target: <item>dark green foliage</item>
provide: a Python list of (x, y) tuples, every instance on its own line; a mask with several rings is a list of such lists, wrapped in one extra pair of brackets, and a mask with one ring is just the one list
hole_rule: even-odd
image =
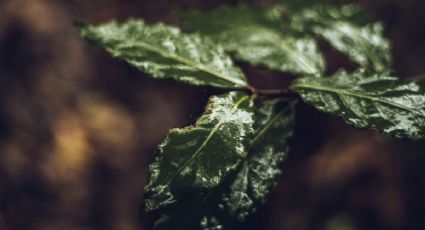
[[(288, 139), (292, 136), (294, 119), (294, 111), (289, 103), (278, 100), (273, 100), (262, 103), (256, 107), (253, 116), (256, 121), (254, 125), (255, 131), (249, 138), (248, 142), (244, 148), (247, 155), (241, 158), (237, 167), (233, 170), (215, 187), (191, 189), (194, 183), (182, 190), (178, 196), (163, 209), (163, 215), (155, 224), (157, 229), (216, 229), (229, 228), (245, 220), (248, 215), (256, 211), (257, 207), (263, 203), (274, 186), (278, 177), (281, 173), (280, 167), (288, 152)], [(156, 182), (157, 178), (151, 175), (151, 184), (145, 189), (151, 191), (152, 184)], [(153, 167), (161, 161), (165, 164), (169, 164), (161, 158), (156, 160)], [(173, 190), (178, 190), (177, 186), (182, 186), (177, 183), (169, 187)], [(228, 139), (228, 143), (236, 143), (233, 141)], [(151, 196), (148, 191), (148, 202)], [(145, 209), (151, 210), (148, 204)], [(154, 174), (157, 169), (151, 169)], [(166, 170), (161, 171), (173, 171), (172, 169)]]
[(250, 97), (242, 93), (232, 92), (222, 96), (215, 96), (211, 98), (205, 114), (198, 119), (195, 126), (184, 129), (172, 129), (163, 142), (159, 146), (156, 160), (150, 167), (150, 181), (145, 190), (146, 194), (145, 198), (146, 210), (150, 211), (176, 202), (183, 194), (189, 191), (202, 191), (206, 189), (210, 189), (220, 184), (225, 176), (236, 167), (240, 160), (247, 156), (247, 147), (250, 137), (253, 133), (253, 106)]
[[(189, 11), (184, 13), (185, 28), (196, 34), (181, 33), (180, 29), (162, 24), (149, 25), (139, 20), (132, 20), (122, 23), (114, 22), (98, 26), (78, 25), (83, 37), (104, 48), (115, 57), (122, 59), (143, 72), (157, 78), (171, 78), (194, 85), (207, 85), (244, 91), (232, 91), (220, 96), (212, 96), (205, 112), (194, 125), (183, 129), (172, 129), (158, 148), (155, 161), (151, 164), (149, 182), (145, 189), (144, 212), (158, 211), (162, 214), (155, 224), (155, 229), (232, 229), (254, 212), (267, 198), (281, 172), (281, 164), (289, 151), (289, 140), (293, 132), (294, 115), (293, 106), (293, 92), (297, 93), (303, 100), (322, 111), (340, 116), (349, 124), (358, 128), (370, 128), (397, 138), (425, 139), (425, 93), (416, 83), (400, 81), (391, 70), (390, 44), (383, 36), (382, 24), (365, 21), (365, 16), (358, 6), (317, 3), (309, 4), (305, 1), (279, 1), (268, 9), (244, 5), (234, 6), (222, 6), (209, 12)], [(289, 87), (290, 95), (276, 93), (277, 99), (269, 100), (268, 94), (248, 84), (242, 72), (233, 63), (229, 55), (252, 64), (295, 74), (299, 77)], [(325, 65), (316, 40), (321, 38), (361, 67), (352, 74), (340, 69), (333, 77), (324, 76)]]
[(161, 78), (167, 78), (171, 77), (177, 80), (196, 85), (209, 85), (226, 88), (238, 88), (247, 86), (245, 78), (239, 69), (235, 67), (229, 57), (224, 53), (222, 49), (211, 42), (196, 35), (188, 35), (182, 34), (178, 28), (173, 27), (162, 24), (148, 25), (140, 20), (130, 20), (122, 24), (114, 22), (98, 26), (80, 26), (80, 31), (83, 37), (105, 48), (113, 56), (126, 61), (140, 70), (154, 77)]
[(314, 39), (310, 36), (302, 36), (284, 25), (283, 21), (275, 15), (273, 10), (252, 8), (242, 5), (235, 7), (220, 7), (210, 12), (206, 12), (190, 11), (185, 14), (186, 24), (189, 29), (209, 36), (216, 42), (224, 47), (227, 51), (235, 53), (237, 58), (251, 63), (263, 65), (273, 69), (305, 74), (314, 74), (323, 71), (324, 66), (324, 62)]
[(302, 96), (303, 100), (313, 105), (322, 111), (338, 115), (344, 118), (347, 123), (359, 128), (372, 128), (378, 130), (383, 133), (396, 137), (416, 139), (420, 139), (425, 138), (425, 93), (416, 83), (400, 81), (389, 72), (383, 73), (369, 74), (366, 78), (364, 71), (359, 71), (352, 74), (349, 74), (344, 71), (340, 71), (330, 78), (302, 78), (293, 83), (291, 88), (296, 91)]

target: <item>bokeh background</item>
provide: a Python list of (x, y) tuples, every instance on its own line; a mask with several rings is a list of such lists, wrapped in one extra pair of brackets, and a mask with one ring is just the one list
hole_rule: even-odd
[[(0, 0), (0, 230), (27, 230), (109, 229), (116, 230), (151, 229), (152, 220), (139, 221), (138, 211), (147, 177), (147, 167), (153, 159), (153, 152), (169, 128), (188, 125), (200, 114), (208, 96), (221, 92), (210, 88), (191, 87), (171, 80), (152, 80), (120, 61), (114, 60), (102, 50), (88, 44), (78, 36), (72, 25), (73, 20), (100, 23), (114, 19), (123, 20), (130, 17), (143, 18), (149, 22), (177, 23), (177, 11), (191, 7), (208, 9), (222, 3), (233, 4), (237, 1), (197, 0)], [(425, 229), (425, 143), (390, 139), (371, 131), (356, 130), (345, 125), (341, 119), (319, 113), (310, 106), (300, 104), (292, 150), (277, 187), (264, 207), (248, 221), (242, 229), (332, 230), (379, 229)], [(387, 35), (393, 44), (394, 66), (399, 76), (425, 82), (425, 0), (359, 0), (360, 4), (375, 18), (384, 23)], [(282, 74), (239, 63), (250, 78), (252, 84), (266, 88), (289, 83)], [(332, 49), (323, 45), (330, 71), (350, 64)]]

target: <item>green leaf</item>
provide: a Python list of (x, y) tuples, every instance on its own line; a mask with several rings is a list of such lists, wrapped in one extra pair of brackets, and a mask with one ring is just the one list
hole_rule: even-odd
[(294, 112), (291, 106), (286, 103), (279, 100), (264, 102), (256, 111), (256, 117), (255, 134), (252, 138), (249, 150), (249, 156), (246, 160), (242, 162), (236, 177), (232, 183), (228, 194), (224, 196), (222, 204), (232, 218), (236, 218), (240, 221), (244, 221), (247, 216), (255, 211), (264, 202), (271, 191), (274, 187), (281, 172), (281, 164), (288, 154), (289, 148), (289, 138), (291, 138), (293, 133), (294, 117)]
[(276, 183), (278, 177), (281, 173), (281, 164), (288, 152), (288, 141), (293, 132), (294, 116), (294, 112), (291, 106), (280, 100), (272, 100), (260, 104), (255, 111), (255, 134), (251, 136), (248, 152), (248, 156), (241, 161), (235, 171), (229, 172), (225, 179), (215, 187), (201, 192), (195, 193), (188, 192), (173, 204), (163, 210), (162, 217), (155, 223), (155, 229), (231, 229), (245, 220), (247, 216), (255, 212), (264, 202)]
[(425, 138), (425, 93), (416, 83), (410, 82), (404, 82), (393, 76), (389, 73), (378, 73), (370, 76), (366, 76), (365, 71), (358, 71), (352, 74), (341, 71), (329, 78), (302, 78), (297, 80), (292, 84), (291, 89), (299, 92), (304, 100), (322, 111), (340, 116), (348, 123), (359, 128), (371, 128), (392, 136), (402, 138), (420, 139)]
[(257, 8), (250, 8), (243, 5), (235, 7), (222, 6), (214, 10), (209, 12), (189, 11), (184, 14), (184, 19), (189, 30), (196, 31), (209, 36), (215, 41), (223, 46), (227, 51), (234, 52), (238, 59), (259, 65), (263, 65), (272, 69), (297, 73), (310, 74), (315, 74), (323, 71), (324, 67), (324, 61), (318, 50), (316, 43), (311, 37), (300, 35), (283, 26), (285, 22), (279, 19), (274, 10), (270, 10)]
[(233, 92), (220, 96), (212, 96), (204, 114), (198, 119), (195, 126), (182, 129), (172, 129), (163, 142), (159, 145), (155, 161), (149, 168), (150, 174), (149, 183), (145, 189), (145, 210), (150, 211), (174, 203), (183, 195), (191, 191), (199, 192), (217, 186), (229, 172), (235, 169), (241, 159), (247, 155), (246, 146), (253, 132), (252, 103), (250, 97), (244, 93)]
[(379, 23), (370, 24), (363, 26), (358, 26), (348, 22), (334, 22), (328, 24), (325, 26), (318, 26), (313, 29), (313, 31), (327, 41), (334, 47), (341, 52), (347, 55), (351, 59), (365, 68), (381, 72), (389, 69), (391, 65), (390, 46), (389, 42), (382, 36), (383, 26)]
[(347, 56), (353, 61), (365, 68), (381, 72), (389, 69), (391, 62), (391, 53), (389, 41), (383, 37), (383, 28), (381, 23), (366, 23), (364, 20), (368, 18), (357, 5), (351, 4), (346, 5), (330, 4), (317, 4), (309, 6), (299, 7), (295, 7), (290, 4), (282, 4), (288, 8), (286, 10), (291, 11), (287, 19), (291, 21), (291, 27), (298, 31), (306, 33), (310, 31), (326, 41), (336, 49)]
[(82, 36), (90, 41), (103, 47), (114, 57), (124, 60), (141, 71), (151, 75), (157, 78), (173, 78), (177, 80), (196, 85), (210, 85), (225, 88), (240, 88), (248, 86), (246, 80), (242, 73), (238, 68), (234, 66), (230, 58), (225, 54), (223, 50), (208, 39), (204, 39), (197, 35), (182, 34), (178, 28), (173, 27), (162, 24), (148, 25), (139, 20), (130, 20), (124, 23), (113, 22), (97, 26), (90, 26), (80, 25), (78, 27)]
[(358, 4), (351, 4), (331, 3), (331, 1), (313, 0), (304, 0), (306, 1), (294, 0), (291, 1), (285, 0), (276, 6), (280, 13), (280, 14), (284, 19), (293, 24), (294, 28), (302, 32), (309, 26), (314, 25), (321, 24), (323, 25), (329, 22), (342, 21), (349, 21), (359, 25), (367, 24), (370, 20), (370, 17), (362, 9)]

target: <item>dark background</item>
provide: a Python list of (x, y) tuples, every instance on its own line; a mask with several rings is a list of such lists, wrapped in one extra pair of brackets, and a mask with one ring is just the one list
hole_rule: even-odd
[[(188, 86), (171, 80), (152, 80), (122, 62), (113, 59), (102, 50), (88, 44), (79, 37), (71, 25), (73, 20), (101, 23), (116, 19), (123, 20), (130, 17), (143, 18), (149, 22), (177, 23), (177, 11), (188, 7), (209, 8), (224, 2), (233, 3), (237, 1), (154, 0), (0, 0), (0, 229), (15, 230), (116, 229), (120, 230), (149, 229), (150, 221), (141, 222), (138, 218), (138, 208), (142, 200), (143, 188), (146, 182), (147, 167), (153, 158), (153, 152), (169, 128), (186, 126), (199, 115), (209, 95), (220, 92), (213, 89)], [(373, 131), (356, 130), (345, 125), (341, 119), (319, 113), (309, 106), (300, 105), (292, 151), (278, 185), (266, 204), (242, 229), (275, 229), (300, 230), (317, 229), (334, 230), (369, 229), (425, 229), (425, 143), (397, 140), (381, 136)], [(425, 0), (360, 0), (360, 4), (374, 17), (384, 23), (387, 35), (393, 44), (394, 66), (400, 77), (425, 81)], [(288, 82), (283, 74), (252, 67), (240, 62), (246, 74), (262, 79), (251, 83), (261, 87), (269, 87), (278, 84), (284, 87)], [(332, 69), (350, 65), (334, 51), (324, 46), (327, 61)]]

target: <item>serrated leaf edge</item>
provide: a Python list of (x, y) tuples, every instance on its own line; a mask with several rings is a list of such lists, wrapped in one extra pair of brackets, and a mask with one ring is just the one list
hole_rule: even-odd
[[(252, 154), (249, 154), (250, 150), (252, 147), (261, 137), (269, 128), (271, 128), (274, 123), (292, 107), (292, 105), (288, 104), (288, 107), (275, 114), (273, 118), (268, 121), (259, 131), (255, 133), (250, 144), (249, 143), (248, 153), (249, 155), (238, 164), (240, 167), (240, 164), (245, 164), (249, 161)], [(189, 214), (187, 216), (182, 222), (183, 224), (187, 222), (193, 215), (197, 213), (208, 200), (209, 197), (215, 193), (218, 192), (219, 187), (215, 187), (207, 193), (197, 207)], [(244, 181), (244, 186), (246, 187), (249, 181), (245, 180)], [(248, 174), (250, 169), (246, 169), (244, 174)]]
[[(142, 41), (139, 41), (132, 43), (130, 48), (137, 46), (158, 54), (165, 58), (169, 58), (181, 63), (188, 65), (195, 69), (197, 69), (206, 73), (210, 74), (219, 78), (237, 85), (236, 87), (224, 87), (226, 88), (233, 89), (248, 88), (248, 83), (245, 81), (239, 79), (235, 79), (213, 69), (205, 65), (194, 62), (184, 57), (168, 52), (156, 47)], [(85, 35), (81, 32), (87, 29), (94, 26), (83, 23), (77, 23), (75, 26), (82, 36), (85, 37)], [(189, 34), (182, 34), (179, 28), (175, 28), (178, 32), (179, 35), (193, 36), (197, 36), (203, 40), (207, 38), (200, 35), (188, 33)], [(160, 23), (159, 23), (153, 25), (157, 25), (165, 25)], [(219, 49), (223, 49), (221, 46), (217, 45)], [(113, 23), (120, 23), (115, 21), (110, 22)], [(122, 48), (126, 48), (126, 46), (122, 46)], [(146, 25), (153, 26), (148, 24), (144, 24)], [(144, 22), (143, 20), (137, 20)], [(129, 21), (134, 20), (130, 19)], [(130, 63), (132, 62), (126, 61)]]
[(289, 46), (279, 34), (277, 34), (269, 29), (270, 28), (265, 28), (257, 23), (250, 27), (253, 27), (263, 33), (267, 34), (266, 39), (267, 40), (274, 45), (279, 49), (280, 49), (284, 52), (287, 53), (290, 58), (291, 59), (307, 69), (307, 72), (313, 74), (317, 72), (317, 69), (308, 63), (307, 58), (306, 60), (303, 56), (299, 55)]
[[(425, 115), (419, 113), (411, 108), (403, 106), (404, 105), (397, 104), (387, 100), (384, 100), (378, 97), (375, 97), (363, 94), (349, 90), (341, 90), (327, 87), (309, 84), (307, 84), (295, 83), (295, 84), (291, 86), (291, 89), (296, 91), (301, 89), (308, 89), (320, 91), (323, 91), (336, 94), (337, 95), (344, 95), (362, 98), (370, 101), (383, 103), (397, 108), (402, 109), (415, 114), (425, 117)], [(350, 106), (347, 107), (350, 108)]]
[(153, 52), (155, 52), (162, 56), (166, 58), (169, 58), (174, 60), (188, 65), (194, 68), (204, 72), (208, 73), (217, 77), (233, 83), (241, 86), (242, 87), (246, 87), (248, 84), (244, 81), (238, 79), (234, 79), (228, 76), (214, 70), (204, 65), (196, 63), (184, 57), (170, 53), (166, 52), (161, 49), (152, 46), (146, 43), (138, 41), (137, 43), (133, 44), (132, 43), (132, 47), (139, 45), (143, 48)]
[[(200, 154), (202, 149), (205, 147), (212, 137), (218, 130), (223, 123), (223, 121), (221, 121), (217, 124), (216, 124), (209, 134), (205, 140), (198, 149), (194, 152), (190, 158), (186, 160), (173, 176), (171, 177), (170, 181), (172, 181), (187, 165), (188, 164)], [(229, 112), (230, 113), (232, 113), (236, 111), (239, 107), (245, 100), (249, 99), (249, 96), (247, 95), (245, 96), (244, 96), (233, 106)]]

